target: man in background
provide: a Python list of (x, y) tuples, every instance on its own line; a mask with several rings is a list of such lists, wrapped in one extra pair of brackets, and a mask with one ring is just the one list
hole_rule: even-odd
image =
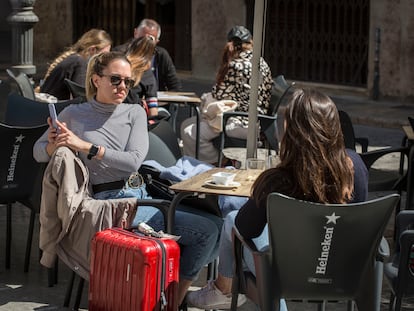
[[(157, 45), (152, 62), (151, 70), (154, 75), (157, 82), (159, 91), (180, 91), (182, 87), (181, 82), (177, 77), (176, 70), (170, 55), (167, 50)], [(135, 29), (134, 27), (134, 38), (139, 38), (145, 36), (153, 36), (158, 44), (161, 33), (161, 27), (155, 20), (149, 19), (143, 19)], [(128, 46), (130, 41), (122, 45), (115, 47), (114, 50), (126, 52)], [(142, 79), (145, 79), (144, 75)]]

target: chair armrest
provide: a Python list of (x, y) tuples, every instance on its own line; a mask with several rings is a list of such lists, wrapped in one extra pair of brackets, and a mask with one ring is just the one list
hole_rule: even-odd
[(408, 147), (389, 147), (391, 148), (386, 148), (377, 150), (369, 151), (370, 152), (361, 153), (360, 155), (367, 168), (370, 169), (370, 168), (374, 162), (383, 156), (391, 153), (395, 153), (397, 152), (402, 153), (408, 157), (409, 149)]
[(379, 261), (384, 262), (390, 255), (390, 250), (389, 245), (387, 241), (383, 236), (380, 243), (380, 244), (378, 248), (377, 261)]
[(173, 232), (174, 222), (175, 212), (175, 208), (172, 207), (172, 202), (168, 200), (158, 199), (137, 199), (138, 208), (139, 210), (139, 206), (152, 206), (159, 209), (163, 215), (164, 219), (164, 223), (165, 229), (168, 233), (172, 234)]
[[(261, 131), (265, 131), (276, 119), (277, 121), (277, 116), (276, 114), (271, 116), (268, 115), (258, 114), (257, 117), (261, 124)], [(227, 122), (230, 117), (244, 117), (248, 118), (248, 113), (246, 112), (235, 111), (231, 112), (224, 112), (223, 115), (223, 123), (222, 123), (224, 131), (225, 131), (225, 126)]]
[(369, 142), (368, 138), (364, 137), (355, 137), (355, 142), (361, 145), (362, 152), (364, 153), (368, 151), (368, 148)]

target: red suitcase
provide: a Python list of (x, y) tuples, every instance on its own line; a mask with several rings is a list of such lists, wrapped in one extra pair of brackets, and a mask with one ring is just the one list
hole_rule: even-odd
[(179, 275), (179, 246), (174, 240), (157, 238), (140, 235), (121, 229), (113, 228), (97, 232), (91, 242), (91, 257), (89, 291), (89, 310), (93, 311), (100, 310), (110, 311), (123, 310), (147, 311), (162, 310), (175, 311), (179, 308), (177, 299)]

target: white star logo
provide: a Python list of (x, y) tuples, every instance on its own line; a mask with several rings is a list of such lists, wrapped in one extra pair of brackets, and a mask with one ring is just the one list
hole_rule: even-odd
[(331, 223), (336, 224), (336, 220), (340, 218), (340, 216), (336, 216), (334, 212), (333, 214), (329, 216), (325, 216), (328, 220), (326, 224), (327, 224)]
[(15, 137), (16, 141), (14, 142), (18, 143), (22, 143), (22, 142), (25, 137), (25, 135), (24, 137), (21, 133), (20, 135)]

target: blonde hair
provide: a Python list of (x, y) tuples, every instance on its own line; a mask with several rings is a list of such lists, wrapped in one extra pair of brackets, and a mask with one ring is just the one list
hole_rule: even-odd
[(124, 61), (130, 64), (129, 60), (127, 58), (124, 53), (118, 52), (105, 52), (93, 55), (88, 63), (86, 75), (85, 89), (86, 93), (86, 97), (88, 101), (94, 98), (97, 93), (97, 88), (93, 82), (92, 78), (94, 74), (101, 76), (103, 75), (103, 70), (112, 62), (119, 59)]
[(113, 43), (110, 36), (105, 30), (99, 29), (91, 29), (83, 34), (78, 40), (78, 41), (68, 48), (53, 61), (50, 65), (44, 77), (44, 81), (47, 78), (56, 66), (69, 56), (75, 54), (79, 54), (86, 59), (87, 59), (97, 52), (92, 53), (90, 48), (94, 48), (96, 52), (100, 50)]
[(154, 54), (156, 43), (155, 39), (151, 36), (145, 36), (133, 40), (129, 46), (126, 55), (131, 65), (132, 77), (135, 81), (137, 85), (141, 79), (143, 72), (147, 70), (151, 62), (152, 58)]

